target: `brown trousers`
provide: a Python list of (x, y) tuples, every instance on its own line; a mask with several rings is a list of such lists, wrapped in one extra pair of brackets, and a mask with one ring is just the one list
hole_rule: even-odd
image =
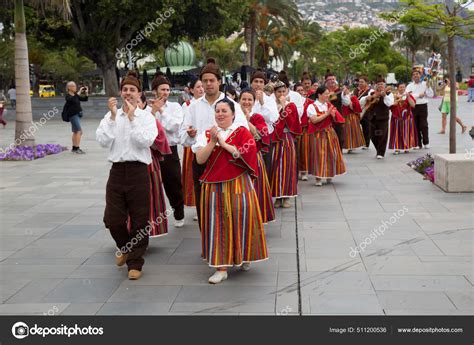
[[(128, 253), (127, 263), (128, 269), (141, 270), (144, 263), (143, 256), (148, 245), (149, 238), (147, 225), (149, 221), (150, 205), (150, 184), (148, 168), (146, 164), (139, 162), (123, 162), (119, 163), (114, 163), (110, 171), (106, 189), (106, 204), (104, 216), (104, 221), (105, 227), (109, 229), (112, 236), (115, 241), (118, 248), (122, 253)], [(127, 225), (130, 216), (130, 232)]]

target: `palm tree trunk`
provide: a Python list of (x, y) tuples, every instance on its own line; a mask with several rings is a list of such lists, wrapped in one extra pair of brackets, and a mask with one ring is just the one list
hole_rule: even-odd
[(250, 27), (251, 31), (250, 36), (251, 37), (249, 51), (250, 55), (249, 57), (250, 61), (249, 65), (253, 67), (253, 63), (255, 58), (256, 44), (257, 36), (256, 32), (257, 18), (257, 14), (255, 10), (252, 10), (250, 14), (250, 20), (249, 18), (250, 23)]
[(448, 71), (450, 82), (450, 99), (449, 132), (449, 152), (453, 154), (456, 153), (456, 118), (457, 114), (456, 109), (456, 93), (455, 66), (455, 36), (448, 36)]
[(15, 83), (17, 98), (16, 114), (15, 137), (15, 145), (34, 146), (35, 142), (34, 135), (34, 131), (30, 130), (32, 126), (32, 111), (31, 100), (29, 94), (30, 87), (29, 74), (29, 70), (28, 49), (26, 35), (26, 26), (23, 0), (15, 0)]
[(245, 23), (244, 30), (244, 41), (247, 47), (247, 51), (245, 54), (244, 65), (251, 65), (250, 56), (251, 55), (250, 50), (252, 39), (252, 30), (250, 20), (249, 20)]

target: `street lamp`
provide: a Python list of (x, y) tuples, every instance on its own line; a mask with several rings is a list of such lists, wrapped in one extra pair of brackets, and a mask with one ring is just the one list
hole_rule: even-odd
[(242, 52), (243, 60), (243, 64), (245, 65), (247, 61), (246, 60), (246, 55), (248, 51), (247, 45), (246, 45), (245, 41), (241, 44), (240, 49), (241, 54)]
[(291, 61), (293, 61), (293, 79), (296, 83), (296, 69), (297, 61), (299, 60), (301, 53), (298, 51), (294, 51), (294, 52), (290, 60)]

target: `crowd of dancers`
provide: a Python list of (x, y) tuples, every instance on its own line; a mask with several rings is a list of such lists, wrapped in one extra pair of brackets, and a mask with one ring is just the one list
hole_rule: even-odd
[[(222, 91), (220, 67), (210, 58), (197, 79), (190, 82), (189, 87), (192, 97), (182, 105), (169, 100), (171, 82), (163, 75), (157, 74), (152, 81), (153, 99), (146, 99), (137, 75), (131, 71), (121, 82), (121, 108), (115, 98), (109, 99), (107, 113), (97, 129), (96, 138), (99, 143), (110, 150), (108, 160), (113, 163), (106, 188), (105, 226), (109, 229), (117, 247), (116, 265), (128, 265), (128, 279), (140, 279), (149, 238), (167, 234), (169, 220), (173, 215), (175, 228), (184, 227), (184, 206), (195, 207), (202, 242), (201, 255), (207, 264), (216, 269), (208, 283), (217, 284), (228, 278), (228, 268), (235, 266), (243, 271), (250, 270), (250, 263), (268, 259), (264, 225), (275, 220), (275, 208), (292, 208), (291, 200), (298, 195), (298, 180), (307, 181), (312, 175), (316, 186), (321, 186), (347, 171), (343, 155), (357, 149), (367, 149), (371, 140), (376, 150), (376, 159), (384, 159), (387, 147), (397, 153), (429, 147), (427, 98), (433, 94), (417, 71), (413, 71), (413, 82), (408, 85), (401, 83), (394, 89), (387, 87), (381, 76), (371, 85), (367, 77), (360, 75), (354, 88), (338, 85), (335, 75), (328, 73), (323, 83), (313, 83), (307, 72), (292, 88), (285, 72), (280, 72), (277, 79), (269, 81), (263, 71), (257, 70), (251, 76), (250, 85), (231, 97)], [(178, 154), (179, 145), (183, 146), (182, 162)], [(171, 211), (166, 208), (165, 194), (169, 201)]]

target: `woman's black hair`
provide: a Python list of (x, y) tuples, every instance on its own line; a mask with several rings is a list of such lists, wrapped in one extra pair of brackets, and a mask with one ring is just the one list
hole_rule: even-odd
[(324, 85), (322, 85), (318, 87), (315, 93), (316, 99), (317, 99), (319, 95), (324, 93), (327, 89), (328, 88)]
[(406, 82), (402, 81), (401, 81), (397, 84), (397, 88), (402, 85), (406, 85)]
[(237, 94), (236, 90), (232, 87), (228, 87), (226, 91), (226, 95), (228, 93), (234, 97), (234, 100), (237, 99)]
[(299, 86), (303, 86), (304, 85), (300, 82), (296, 82), (298, 83), (295, 83), (293, 87), (293, 91), (296, 91)]
[(217, 105), (221, 103), (223, 103), (228, 104), (233, 114), (234, 113), (235, 115), (235, 107), (234, 102), (229, 99), (229, 98), (226, 97), (218, 101), (215, 106), (217, 109)]
[(147, 100), (145, 92), (142, 92), (140, 96), (140, 99), (144, 105), (145, 109), (147, 105)]
[(191, 89), (195, 89), (194, 88), (196, 84), (200, 79), (196, 78), (193, 78), (189, 83), (188, 87)]
[(255, 91), (249, 88), (247, 88), (242, 90), (241, 90), (239, 98), (239, 102), (241, 98), (244, 93), (247, 93), (252, 95), (255, 102), (256, 98), (256, 96)]

